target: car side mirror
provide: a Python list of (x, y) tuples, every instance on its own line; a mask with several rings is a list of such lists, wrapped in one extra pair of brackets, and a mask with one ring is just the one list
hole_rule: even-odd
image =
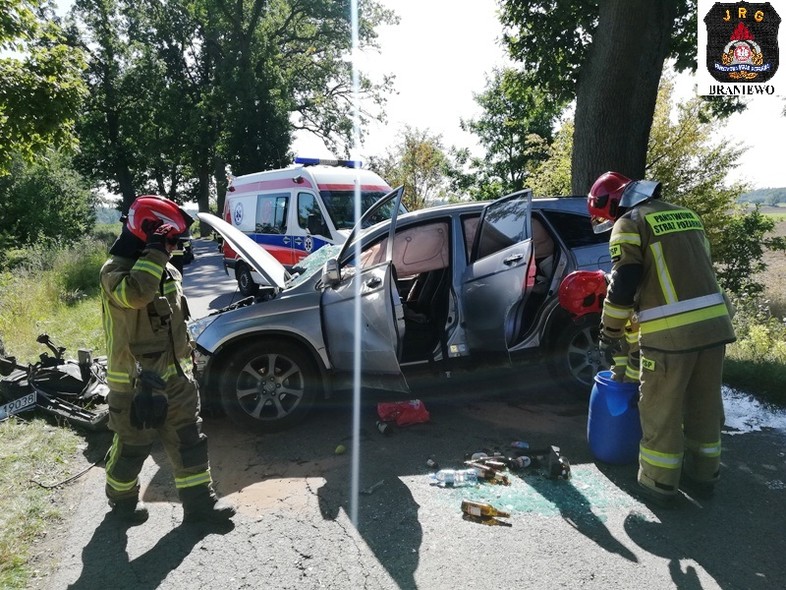
[(307, 218), (307, 229), (311, 235), (329, 235), (328, 229), (326, 224), (323, 218), (320, 214), (314, 213), (310, 213)]
[(338, 262), (336, 259), (329, 259), (324, 265), (322, 273), (322, 284), (333, 287), (340, 282), (340, 274)]

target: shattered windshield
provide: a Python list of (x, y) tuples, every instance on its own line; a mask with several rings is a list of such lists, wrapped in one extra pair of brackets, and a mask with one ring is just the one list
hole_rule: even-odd
[(327, 260), (337, 257), (341, 250), (341, 245), (325, 245), (303, 259), (293, 269), (294, 274), (292, 278), (288, 283), (287, 287), (293, 287), (304, 282), (316, 273), (320, 271)]

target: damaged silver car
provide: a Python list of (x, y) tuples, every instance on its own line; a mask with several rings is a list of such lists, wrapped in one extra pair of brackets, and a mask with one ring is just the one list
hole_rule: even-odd
[[(533, 199), (529, 189), (489, 202), (472, 202), (439, 206), (398, 215), (403, 190), (399, 187), (368, 210), (343, 247), (325, 247), (306, 259), (293, 275), (248, 237), (213, 215), (200, 213), (198, 217), (219, 232), (269, 283), (253, 298), (248, 298), (191, 324), (191, 334), (196, 343), (195, 368), (206, 403), (218, 402), (233, 420), (261, 432), (286, 429), (301, 421), (318, 400), (342, 388), (354, 370), (355, 348), (360, 347), (361, 387), (386, 390), (406, 396), (409, 390), (404, 371), (422, 365), (447, 374), (482, 357), (510, 365), (521, 358), (542, 360), (558, 385), (588, 394), (600, 363), (596, 342), (599, 317), (585, 317), (577, 324), (559, 307), (556, 294), (562, 277), (576, 269), (609, 269), (607, 236), (593, 234), (583, 198)], [(361, 230), (383, 207), (389, 220)], [(355, 330), (355, 297), (360, 297), (360, 333)], [(542, 233), (534, 240), (533, 228)]]

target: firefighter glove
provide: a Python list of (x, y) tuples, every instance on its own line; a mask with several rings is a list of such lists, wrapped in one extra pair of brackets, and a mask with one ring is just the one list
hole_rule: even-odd
[(177, 228), (170, 224), (165, 223), (160, 225), (148, 233), (148, 237), (146, 247), (156, 249), (164, 253), (169, 254), (176, 248), (178, 241), (178, 232)]
[(168, 401), (164, 391), (166, 384), (162, 378), (150, 371), (142, 371), (137, 381), (136, 392), (131, 405), (130, 417), (131, 425), (139, 429), (158, 428), (162, 426), (166, 419), (168, 408)]
[(601, 330), (599, 338), (599, 351), (602, 359), (607, 366), (610, 366), (614, 365), (614, 356), (618, 356), (622, 349), (622, 338), (612, 338), (602, 330)]

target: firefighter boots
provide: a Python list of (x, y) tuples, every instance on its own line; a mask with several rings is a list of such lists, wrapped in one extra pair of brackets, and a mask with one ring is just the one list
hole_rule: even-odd
[(703, 500), (709, 500), (714, 496), (715, 486), (715, 481), (698, 481), (683, 473), (680, 483), (680, 488), (696, 499)]
[(222, 523), (230, 519), (236, 514), (236, 510), (231, 504), (219, 499), (210, 487), (205, 485), (180, 489), (179, 493), (184, 512), (184, 523), (189, 524), (202, 522), (211, 523)]
[(149, 514), (148, 509), (140, 502), (134, 498), (119, 500), (108, 500), (111, 507), (111, 515), (119, 521), (133, 526), (142, 524), (148, 520)]

